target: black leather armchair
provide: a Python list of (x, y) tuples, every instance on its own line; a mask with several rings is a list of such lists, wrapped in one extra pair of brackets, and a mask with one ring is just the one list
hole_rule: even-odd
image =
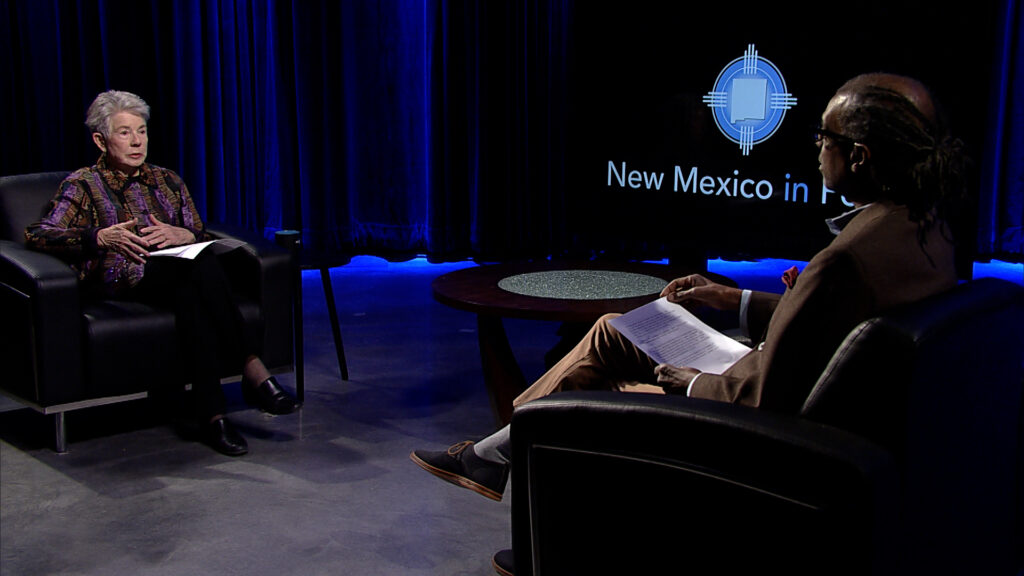
[(1015, 575), (1024, 568), (1024, 421), (1022, 417), (1022, 384), (1024, 380), (1024, 288), (1003, 280), (980, 279), (898, 312), (865, 322), (848, 336), (797, 416), (688, 398), (616, 393), (560, 393), (520, 406), (512, 418), (512, 540), (516, 576), (571, 574), (958, 574)]
[[(80, 292), (76, 275), (63, 261), (49, 255), (27, 249), (24, 245), (24, 229), (39, 218), (68, 171), (0, 177), (0, 312), (4, 318), (0, 333), (0, 356), (4, 370), (0, 390), (36, 410), (56, 417), (56, 451), (66, 451), (65, 412), (72, 410), (140, 398), (161, 387), (187, 384), (178, 356), (173, 314), (138, 303), (87, 298)], [(292, 297), (294, 271), (290, 252), (248, 232), (209, 225), (208, 229), (215, 237), (245, 240), (248, 245), (225, 255), (225, 264), (248, 326), (262, 333), (262, 359), (275, 373), (293, 369)], [(237, 377), (238, 366), (224, 366), (222, 377)]]

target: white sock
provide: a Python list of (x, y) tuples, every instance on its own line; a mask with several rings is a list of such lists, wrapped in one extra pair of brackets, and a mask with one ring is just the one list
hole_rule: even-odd
[(476, 455), (481, 458), (488, 461), (509, 465), (511, 457), (510, 432), (510, 427), (507, 425), (477, 443), (472, 446)]

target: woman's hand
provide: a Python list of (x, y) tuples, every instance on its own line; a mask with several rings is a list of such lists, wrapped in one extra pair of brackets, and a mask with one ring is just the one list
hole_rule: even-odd
[(98, 231), (96, 238), (99, 247), (114, 251), (123, 255), (130, 260), (137, 263), (144, 263), (147, 256), (150, 245), (145, 239), (132, 232), (137, 223), (137, 218), (132, 220), (116, 224)]
[(721, 310), (739, 310), (742, 290), (713, 282), (698, 274), (672, 280), (659, 295), (666, 297), (668, 301), (681, 304), (691, 304), (706, 305)]
[(149, 245), (160, 249), (168, 247), (190, 244), (195, 241), (195, 236), (190, 230), (170, 225), (162, 222), (157, 219), (155, 215), (150, 214), (150, 220), (155, 224), (140, 229), (141, 235)]

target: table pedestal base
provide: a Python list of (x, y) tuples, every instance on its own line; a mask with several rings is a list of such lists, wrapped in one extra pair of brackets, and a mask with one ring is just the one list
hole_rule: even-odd
[(483, 373), (492, 408), (500, 427), (510, 423), (513, 410), (513, 401), (527, 386), (521, 369), (512, 352), (502, 318), (495, 316), (480, 314), (478, 318), (478, 335)]

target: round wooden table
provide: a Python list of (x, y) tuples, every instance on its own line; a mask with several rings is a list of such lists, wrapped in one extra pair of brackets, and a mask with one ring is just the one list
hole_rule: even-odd
[[(540, 260), (476, 266), (447, 273), (435, 279), (431, 285), (435, 299), (443, 304), (477, 314), (479, 343), (484, 376), (493, 409), (499, 424), (507, 424), (511, 420), (513, 400), (528, 386), (511, 350), (502, 318), (512, 318), (562, 322), (589, 326), (605, 313), (623, 313), (658, 298), (662, 288), (672, 280), (696, 272), (693, 268), (646, 262), (551, 261)], [(715, 281), (735, 286), (730, 279), (701, 270), (700, 273)]]

